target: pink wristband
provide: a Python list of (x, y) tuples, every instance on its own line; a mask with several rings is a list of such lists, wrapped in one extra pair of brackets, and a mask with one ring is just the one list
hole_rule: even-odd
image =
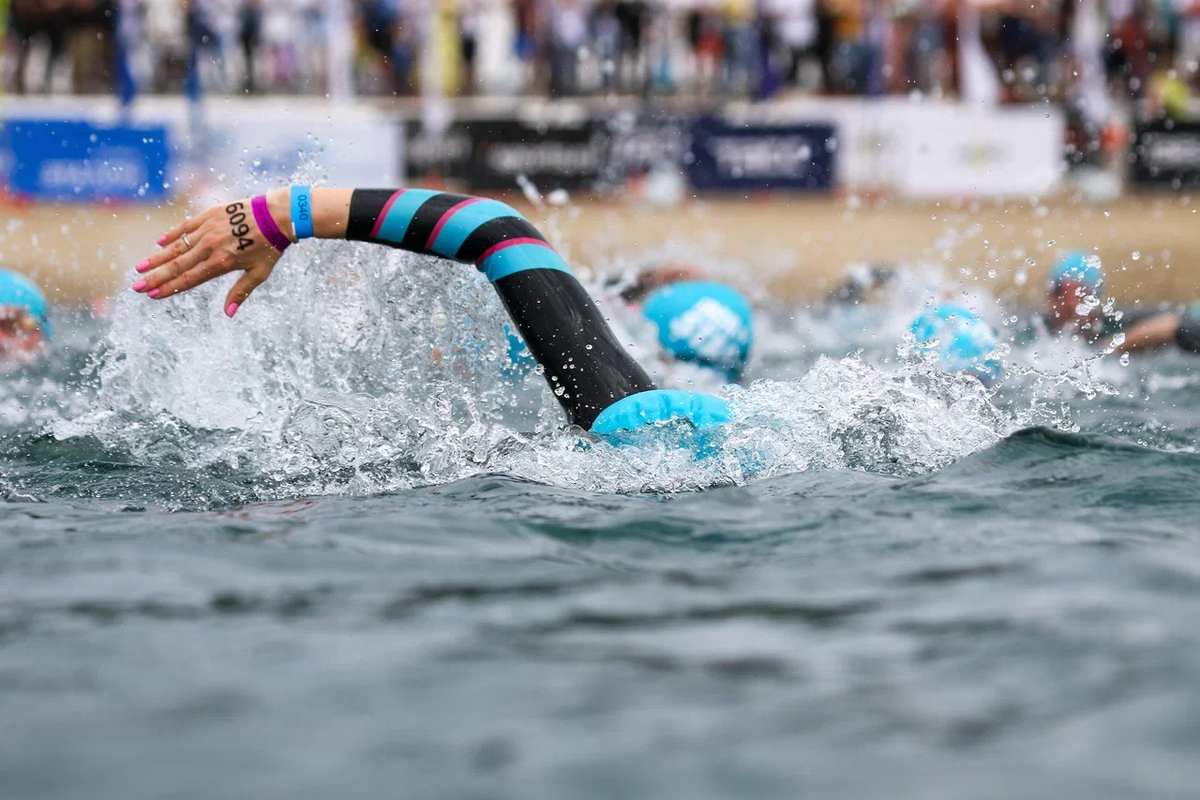
[(253, 198), (251, 204), (254, 217), (259, 228), (269, 243), (282, 254), (291, 244), (290, 240), (284, 235), (269, 212), (267, 201), (264, 194)]

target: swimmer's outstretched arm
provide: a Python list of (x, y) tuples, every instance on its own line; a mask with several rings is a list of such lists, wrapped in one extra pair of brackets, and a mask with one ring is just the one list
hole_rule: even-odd
[(1121, 345), (1116, 348), (1118, 352), (1127, 353), (1158, 349), (1175, 343), (1183, 319), (1182, 315), (1174, 313), (1162, 313), (1132, 324), (1124, 332), (1125, 336)]
[[(513, 208), (496, 200), (418, 189), (381, 190), (312, 189), (310, 205), (313, 237), (370, 242), (475, 265), (491, 281), (571, 422), (590, 429), (602, 411), (628, 397), (656, 390), (644, 370), (622, 349), (598, 308), (561, 258), (538, 231)], [(287, 245), (297, 243), (292, 217), (292, 192), (286, 188), (267, 193), (264, 200), (245, 199), (212, 208), (175, 226), (157, 241), (162, 249), (136, 266), (143, 276), (132, 288), (160, 301), (230, 272), (243, 272), (225, 298), (225, 312), (230, 318), (271, 273)]]
[[(240, 271), (244, 273), (227, 294), (224, 309), (231, 318), (255, 289), (265, 281), (282, 255), (282, 251), (270, 244), (255, 217), (250, 197), (221, 206), (215, 206), (196, 216), (188, 218), (165, 233), (157, 242), (162, 249), (136, 266), (138, 272), (147, 274), (133, 286), (136, 291), (143, 292), (152, 299), (160, 300), (190, 289), (226, 273)], [(311, 198), (315, 238), (345, 238), (353, 189), (314, 189)], [(289, 245), (297, 242), (291, 218), (290, 189), (284, 188), (265, 194), (268, 212)]]

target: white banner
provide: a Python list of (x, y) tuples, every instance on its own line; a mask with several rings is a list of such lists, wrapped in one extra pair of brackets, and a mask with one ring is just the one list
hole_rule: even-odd
[(901, 127), (895, 145), (892, 179), (894, 189), (904, 196), (914, 198), (1027, 196), (1047, 194), (1055, 189), (1064, 171), (1064, 142), (1065, 120), (1060, 110), (1043, 107), (978, 109), (944, 106), (926, 109), (920, 117)]
[(808, 98), (756, 105), (736, 104), (728, 108), (729, 119), (746, 123), (827, 122), (836, 126), (837, 152), (835, 175), (839, 187), (853, 191), (871, 190), (894, 191), (913, 198), (1041, 194), (1055, 188), (1061, 175), (1065, 141), (1065, 118), (1058, 107), (970, 107), (951, 102), (919, 101), (895, 97), (870, 100), (847, 98)]

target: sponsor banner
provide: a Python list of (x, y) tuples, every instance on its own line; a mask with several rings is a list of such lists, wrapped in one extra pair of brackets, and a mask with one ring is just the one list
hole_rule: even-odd
[(892, 184), (902, 195), (913, 198), (1030, 196), (1048, 193), (1057, 186), (1064, 169), (1065, 120), (1059, 109), (973, 109), (961, 106), (930, 106), (900, 129), (895, 139), (895, 150), (889, 157)]
[(688, 178), (696, 191), (741, 191), (786, 190), (830, 191), (834, 184), (835, 130), (833, 125), (820, 123), (736, 124), (715, 117), (700, 117), (692, 126), (692, 157), (687, 165)]
[[(341, 185), (394, 186), (401, 184), (402, 133), (394, 114), (363, 104), (331, 105), (328, 101), (296, 99), (215, 100), (195, 106), (178, 97), (141, 97), (132, 109), (130, 125), (122, 118), (117, 104), (109, 99), (85, 98), (51, 101), (32, 98), (8, 99), (6, 110), (8, 118), (48, 124), (73, 117), (100, 130), (166, 130), (167, 176), (163, 183), (199, 194), (201, 202), (217, 202), (230, 194), (254, 193), (293, 181), (331, 181)], [(6, 163), (17, 164), (12, 148), (5, 148), (5, 126), (0, 124), (0, 181)], [(95, 163), (74, 165), (82, 177), (102, 166), (103, 159)], [(69, 177), (60, 165), (57, 179)], [(75, 197), (90, 199), (85, 191)]]
[(157, 201), (166, 197), (169, 187), (169, 138), (166, 128), (160, 125), (103, 124), (80, 120), (24, 119), (7, 118), (0, 136), (0, 173), (6, 176), (7, 188), (12, 192), (39, 200), (92, 202), (115, 201)]
[(913, 103), (907, 99), (881, 98), (868, 100), (840, 97), (803, 97), (758, 104), (731, 104), (724, 113), (726, 119), (742, 124), (793, 125), (816, 124), (833, 126), (835, 134), (826, 146), (835, 153), (836, 182), (839, 187), (852, 190), (888, 189), (892, 182), (892, 168), (890, 156), (895, 150), (898, 131), (910, 124), (918, 124), (924, 104)]
[(454, 122), (441, 132), (427, 131), (420, 121), (410, 120), (404, 124), (404, 148), (405, 167), (404, 182), (417, 182), (447, 180), (465, 183), (468, 178), (474, 141), (470, 124), (463, 121)]
[(692, 142), (692, 129), (696, 117), (687, 115), (651, 113), (639, 116), (631, 114), (619, 115), (606, 123), (611, 139), (608, 173), (613, 182), (618, 183), (629, 176), (646, 173), (656, 168), (673, 167), (682, 169), (691, 156)]
[(1159, 185), (1173, 188), (1200, 186), (1200, 122), (1178, 122), (1166, 120), (1158, 120), (1154, 122), (1139, 124), (1135, 130), (1131, 176), (1134, 183), (1142, 185)]
[(524, 175), (542, 192), (561, 188), (574, 190), (594, 188), (603, 176), (609, 160), (610, 137), (603, 124), (590, 120), (574, 123), (533, 124), (511, 119), (466, 122), (473, 143), (467, 170), (467, 184), (470, 189), (488, 191), (517, 189), (519, 176)]

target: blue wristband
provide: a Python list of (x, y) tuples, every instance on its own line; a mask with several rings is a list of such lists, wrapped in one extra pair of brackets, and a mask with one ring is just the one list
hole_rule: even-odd
[(311, 203), (311, 191), (309, 186), (300, 186), (292, 185), (291, 190), (291, 216), (294, 233), (298, 240), (314, 237)]

